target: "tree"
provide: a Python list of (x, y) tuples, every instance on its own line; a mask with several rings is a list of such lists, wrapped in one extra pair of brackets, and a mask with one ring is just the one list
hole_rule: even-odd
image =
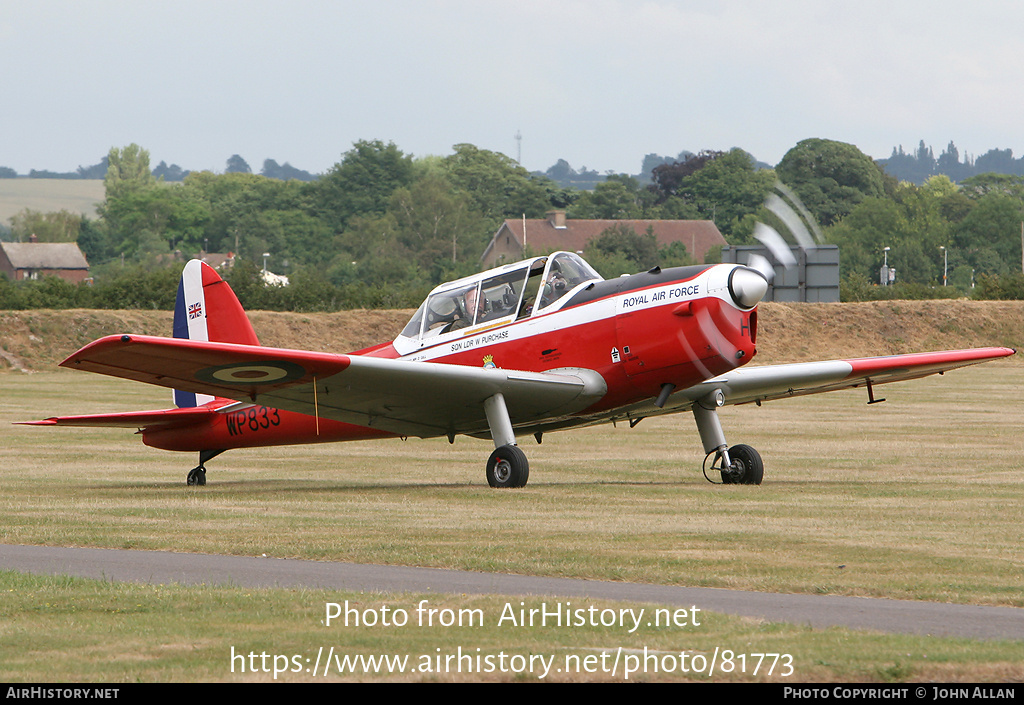
[(155, 179), (150, 170), (149, 152), (133, 143), (121, 149), (111, 148), (108, 154), (108, 167), (104, 181), (106, 198), (108, 202), (155, 185)]
[(84, 179), (98, 180), (104, 178), (109, 168), (109, 159), (105, 156), (95, 165), (87, 167), (79, 166), (77, 170), (79, 178)]
[(962, 183), (963, 193), (972, 198), (979, 199), (990, 194), (1003, 194), (1024, 201), (1024, 177), (1016, 175), (993, 173), (985, 173), (965, 179)]
[(552, 180), (559, 183), (565, 183), (572, 179), (576, 173), (565, 159), (558, 159), (555, 165), (551, 166), (544, 174)]
[(945, 151), (938, 157), (935, 167), (935, 171), (939, 174), (945, 175), (952, 181), (959, 182), (971, 175), (973, 171), (973, 166), (965, 160), (962, 164), (960, 160), (959, 150), (951, 140)]
[(317, 178), (308, 172), (303, 170), (298, 169), (285, 162), (284, 165), (279, 165), (274, 159), (265, 159), (260, 175), (270, 178), (282, 180), (287, 180), (296, 179), (302, 181), (313, 181)]
[(75, 242), (80, 232), (83, 218), (80, 214), (62, 210), (58, 212), (43, 213), (29, 209), (24, 209), (11, 218), (11, 231), (15, 241), (28, 242), (31, 236), (35, 235), (40, 242), (58, 243), (63, 242)]
[(644, 202), (642, 190), (638, 181), (627, 175), (611, 175), (591, 192), (583, 193), (569, 211), (570, 217), (585, 219), (636, 219), (644, 217)]
[(453, 147), (455, 153), (442, 160), (449, 180), (453, 187), (470, 197), (476, 209), (495, 227), (505, 218), (525, 216), (532, 218), (542, 217), (551, 206), (546, 196), (546, 189), (514, 160), (503, 154), (478, 148), (470, 144), (458, 144)]
[(826, 239), (830, 242), (839, 245), (841, 253), (842, 271), (844, 278), (855, 272), (867, 280), (877, 282), (879, 268), (883, 261), (883, 247), (898, 248), (897, 240), (901, 241), (908, 226), (898, 205), (891, 199), (880, 197), (869, 197), (857, 204), (841, 222), (826, 230)]
[(225, 173), (238, 173), (251, 174), (252, 170), (246, 161), (239, 154), (234, 154), (227, 160)]
[(282, 181), (257, 175), (240, 173), (216, 174), (209, 172), (193, 172), (186, 178), (181, 190), (184, 195), (203, 206), (209, 214), (202, 237), (208, 251), (234, 251), (256, 258), (269, 248), (279, 262), (286, 259), (297, 259), (307, 264), (321, 264), (333, 255), (331, 240), (333, 229), (324, 219), (317, 216), (312, 205), (311, 185), (296, 181)]
[(386, 211), (392, 194), (396, 189), (410, 185), (414, 176), (412, 156), (403, 153), (392, 141), (386, 144), (379, 140), (356, 142), (339, 163), (335, 164), (316, 184), (314, 191), (314, 201), (317, 212), (326, 219), (330, 226), (340, 231), (350, 219), (358, 215), (382, 214)]
[(603, 176), (596, 171), (587, 169), (584, 165), (579, 171), (572, 168), (566, 160), (560, 158), (554, 165), (544, 172), (545, 176), (562, 188), (591, 189), (604, 180)]
[(1022, 171), (1021, 161), (1013, 159), (1013, 154), (1011, 149), (1000, 150), (996, 149), (992, 149), (980, 156), (975, 161), (975, 166), (976, 172), (980, 174), (992, 172), (993, 173), (1021, 175)]
[(168, 182), (181, 182), (189, 173), (176, 164), (168, 166), (165, 161), (161, 161), (159, 165), (152, 171), (155, 178)]
[(808, 139), (799, 143), (786, 154), (776, 168), (778, 178), (795, 191), (805, 205), (822, 225), (829, 225), (840, 220), (867, 197), (880, 197), (884, 195), (884, 183), (880, 167), (855, 146), (835, 141), (820, 139)]
[(693, 156), (692, 153), (684, 151), (676, 158), (650, 153), (645, 156), (642, 161), (641, 171), (639, 175), (640, 179), (643, 183), (649, 183), (653, 181), (653, 174), (654, 170), (662, 166), (671, 165), (688, 159)]
[(439, 260), (454, 263), (469, 261), (475, 266), (482, 252), (488, 231), (480, 214), (473, 209), (471, 199), (465, 194), (453, 190), (445, 177), (440, 174), (429, 174), (406, 188), (399, 188), (392, 196), (389, 212), (396, 222), (398, 242), (413, 252), (420, 266), (429, 271)]
[(685, 196), (684, 185), (687, 179), (702, 169), (713, 160), (725, 154), (719, 151), (704, 150), (696, 155), (689, 154), (684, 160), (660, 164), (652, 169), (653, 188), (658, 195), (658, 202), (662, 203), (672, 196)]
[(771, 190), (776, 178), (771, 169), (758, 169), (752, 156), (738, 148), (726, 152), (705, 150), (696, 155), (687, 154), (684, 160), (654, 168), (654, 183), (650, 188), (660, 208), (653, 215), (664, 218), (713, 220), (731, 242), (740, 243), (748, 241), (753, 230), (754, 216)]
[(752, 217), (761, 207), (776, 181), (775, 173), (768, 169), (756, 169), (753, 157), (739, 148), (724, 153), (720, 153), (684, 180), (684, 192), (705, 218), (713, 220), (730, 241), (738, 243), (746, 241), (752, 233), (753, 227)]
[(90, 265), (94, 266), (112, 259), (117, 253), (112, 249), (107, 229), (99, 226), (95, 221), (83, 218), (77, 240), (77, 244), (82, 251)]
[(130, 256), (142, 253), (166, 251), (166, 244), (162, 244), (161, 235), (139, 225), (144, 222), (152, 223), (148, 206), (144, 205), (157, 187), (157, 183), (150, 170), (148, 151), (133, 143), (121, 149), (111, 148), (107, 156), (108, 167), (104, 181), (106, 199), (98, 207), (107, 235), (107, 242), (118, 252)]
[(1024, 209), (1020, 200), (1002, 193), (991, 193), (979, 199), (976, 205), (953, 230), (952, 238), (954, 245), (963, 252), (966, 263), (974, 267), (979, 274), (1009, 274), (1020, 266), (1021, 223), (1024, 218)]
[(587, 245), (586, 254), (596, 260), (606, 259), (615, 255), (620, 255), (628, 261), (633, 270), (649, 269), (657, 265), (659, 252), (653, 229), (649, 227), (644, 234), (639, 234), (631, 227), (624, 223), (617, 223), (604, 231)]
[(104, 208), (104, 217), (109, 229), (110, 240), (116, 251), (130, 258), (142, 259), (180, 249), (189, 255), (202, 249), (202, 238), (205, 225), (209, 218), (209, 210), (178, 187), (161, 185), (128, 193), (117, 199), (107, 201)]

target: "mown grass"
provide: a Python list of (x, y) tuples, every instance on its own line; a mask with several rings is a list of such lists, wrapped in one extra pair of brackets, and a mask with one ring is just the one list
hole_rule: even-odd
[[(1024, 513), (1020, 429), (1024, 427), (1024, 368), (999, 363), (878, 389), (888, 402), (869, 407), (856, 391), (724, 410), (721, 416), (731, 443), (749, 443), (761, 451), (768, 469), (762, 487), (712, 487), (699, 474), (702, 453), (690, 415), (645, 420), (634, 429), (603, 427), (547, 436), (542, 445), (523, 444), (531, 460), (531, 483), (522, 490), (493, 492), (482, 479), (489, 443), (468, 439), (391, 441), (233, 451), (210, 462), (206, 488), (186, 488), (183, 478), (196, 459), (146, 448), (131, 432), (10, 426), (7, 422), (59, 414), (166, 407), (165, 391), (71, 372), (0, 376), (0, 460), (5, 468), (5, 491), (0, 500), (0, 542), (154, 549), (444, 567), (474, 570), (802, 593), (858, 595), (1024, 607)], [(778, 627), (721, 618), (733, 626), (701, 632), (727, 649), (751, 650), (723, 639), (728, 633), (744, 643), (766, 630), (783, 629), (778, 642), (803, 651), (800, 680), (883, 679), (907, 670), (906, 678), (1003, 679), (1003, 663), (1022, 663), (1016, 645), (949, 644), (962, 657), (949, 672), (934, 672), (936, 641)], [(209, 648), (222, 649), (240, 633), (273, 634), (276, 617), (252, 606), (272, 598), (305, 611), (325, 599), (291, 591), (246, 591), (210, 587), (232, 604), (224, 612), (249, 611), (236, 626), (228, 624)], [(219, 655), (210, 670), (176, 671), (169, 660), (146, 659), (142, 679), (232, 678)], [(825, 652), (824, 643), (846, 644), (864, 638), (864, 653), (845, 658)], [(211, 603), (204, 589), (173, 588), (187, 604)], [(36, 672), (16, 668), (9, 677), (33, 680)], [(91, 592), (76, 582), (66, 595)], [(116, 670), (102, 672), (117, 680), (128, 671)], [(309, 639), (324, 639), (311, 625)]]
[[(0, 678), (8, 682), (332, 681), (370, 680), (423, 681), (772, 681), (776, 682), (1013, 681), (1024, 677), (1024, 642), (974, 642), (967, 640), (863, 633), (837, 628), (821, 630), (701, 612), (683, 626), (642, 626), (632, 633), (618, 625), (546, 626), (511, 623), (508, 610), (555, 609), (556, 599), (461, 595), (407, 595), (352, 593), (317, 590), (248, 589), (219, 586), (140, 585), (63, 577), (41, 577), (0, 570)], [(406, 672), (361, 665), (343, 671), (329, 653), (339, 656), (406, 656)], [(326, 620), (328, 602), (356, 610), (362, 619), (369, 612), (390, 614), (389, 626)], [(656, 609), (650, 605), (563, 599), (564, 609)], [(416, 609), (422, 599), (436, 612), (433, 625), (419, 618)], [(440, 624), (442, 610), (450, 610), (449, 626)], [(394, 625), (399, 610), (404, 610), (408, 621)], [(717, 649), (717, 668), (708, 674)]]

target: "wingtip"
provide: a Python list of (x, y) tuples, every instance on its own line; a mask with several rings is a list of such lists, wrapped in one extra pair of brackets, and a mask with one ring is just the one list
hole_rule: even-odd
[(126, 334), (114, 334), (102, 337), (87, 344), (70, 355), (57, 365), (60, 367), (73, 368), (81, 362), (82, 355), (88, 351), (107, 345), (113, 342), (125, 344), (133, 341), (133, 336)]

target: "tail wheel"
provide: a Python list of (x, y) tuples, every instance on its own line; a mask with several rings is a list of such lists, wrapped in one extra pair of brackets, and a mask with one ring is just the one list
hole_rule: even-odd
[(504, 445), (494, 450), (487, 461), (486, 474), (488, 484), (494, 488), (514, 488), (526, 486), (529, 476), (529, 466), (525, 453), (516, 446), (512, 445)]
[(746, 484), (761, 485), (763, 478), (764, 468), (760, 454), (751, 446), (740, 444), (729, 449), (729, 456), (732, 462), (730, 468), (721, 470), (723, 484)]

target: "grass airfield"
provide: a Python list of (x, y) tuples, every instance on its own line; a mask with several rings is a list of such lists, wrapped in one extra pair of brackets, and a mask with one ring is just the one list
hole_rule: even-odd
[[(387, 441), (231, 451), (208, 463), (208, 486), (188, 489), (183, 482), (196, 457), (148, 449), (129, 431), (21, 427), (8, 422), (65, 414), (166, 407), (169, 393), (143, 385), (66, 372), (0, 375), (0, 429), (5, 491), (0, 501), (0, 543), (131, 548), (347, 561), (798, 593), (853, 595), (1024, 607), (1024, 400), (1024, 364), (1001, 362), (875, 389), (889, 401), (869, 407), (861, 390), (727, 409), (720, 413), (729, 441), (758, 447), (766, 463), (764, 486), (710, 486), (699, 472), (703, 457), (693, 419), (688, 415), (547, 435), (542, 445), (523, 440), (531, 465), (531, 482), (523, 490), (493, 491), (482, 477), (490, 443), (471, 439)], [(741, 672), (637, 674), (634, 680), (1000, 681), (1024, 679), (1024, 640), (1001, 643), (822, 630), (714, 615), (701, 627), (625, 635), (605, 629), (547, 630), (324, 628), (325, 601), (410, 607), (418, 596), (124, 585), (0, 572), (0, 680), (275, 680), (267, 671), (231, 673), (230, 648), (304, 655), (332, 645), (352, 652), (425, 654), (456, 649), (592, 654), (621, 645), (634, 649), (791, 653), (795, 675)], [(331, 674), (337, 679), (457, 680), (537, 680), (531, 673), (452, 674), (420, 671), (415, 674)], [(495, 617), (507, 599), (451, 595), (443, 602), (453, 609), (476, 605)], [(547, 680), (623, 680), (597, 672), (550, 675)], [(276, 680), (312, 680), (308, 672), (288, 673)]]

